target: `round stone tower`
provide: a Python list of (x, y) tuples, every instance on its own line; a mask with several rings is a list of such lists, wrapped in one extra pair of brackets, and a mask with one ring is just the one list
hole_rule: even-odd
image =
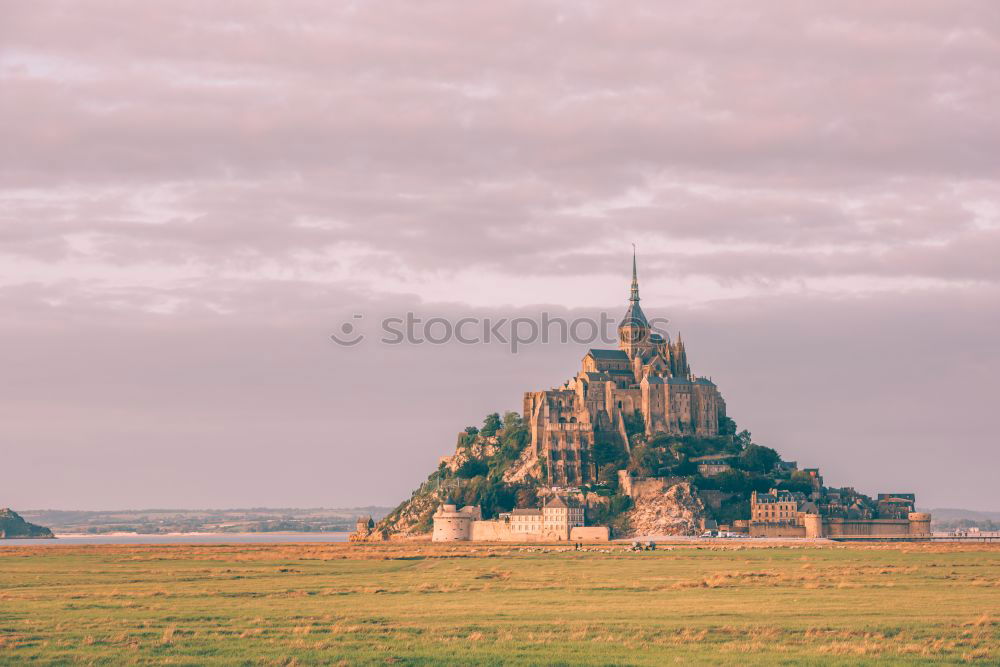
[(805, 536), (808, 538), (819, 538), (823, 537), (823, 526), (822, 517), (818, 514), (810, 514), (806, 513), (804, 517)]
[(931, 537), (930, 525), (931, 521), (931, 517), (930, 513), (912, 512), (908, 514), (909, 526), (909, 535), (919, 537)]
[(449, 541), (468, 541), (471, 537), (471, 525), (474, 517), (472, 513), (464, 511), (459, 511), (455, 504), (447, 503), (440, 506), (433, 516), (433, 528), (432, 541), (436, 542)]

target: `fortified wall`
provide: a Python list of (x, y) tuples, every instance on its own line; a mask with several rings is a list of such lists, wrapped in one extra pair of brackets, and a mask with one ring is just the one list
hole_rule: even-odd
[(927, 537), (931, 535), (930, 527), (931, 515), (926, 513), (918, 513), (914, 512), (908, 514), (907, 519), (881, 519), (855, 520), (839, 518), (828, 518), (823, 521), (823, 537), (854, 537), (861, 536), (882, 537), (898, 537), (902, 536), (919, 537)]
[(527, 542), (588, 541), (609, 541), (609, 529), (604, 526), (578, 526), (570, 528), (569, 532), (548, 530), (535, 533), (514, 532), (513, 527), (510, 523), (502, 520), (481, 520), (471, 522), (470, 541), (507, 542)]
[(931, 515), (926, 513), (910, 513), (906, 519), (847, 519), (835, 517), (824, 517), (814, 514), (805, 514), (794, 522), (769, 522), (751, 521), (749, 527), (750, 537), (797, 538), (879, 537), (930, 537), (931, 533), (930, 529)]
[(505, 542), (605, 541), (609, 540), (609, 529), (604, 526), (583, 526), (583, 508), (569, 506), (559, 498), (547, 503), (542, 510), (521, 511), (529, 516), (513, 517), (524, 519), (537, 513), (538, 521), (512, 521), (510, 514), (495, 520), (482, 520), (480, 506), (467, 506), (459, 509), (452, 503), (443, 504), (435, 513), (433, 519), (434, 524), (432, 542), (474, 541)]

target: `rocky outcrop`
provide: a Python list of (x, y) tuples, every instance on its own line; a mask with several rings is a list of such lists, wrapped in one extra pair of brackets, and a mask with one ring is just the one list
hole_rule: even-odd
[(407, 539), (429, 534), (433, 524), (433, 513), (441, 502), (438, 494), (423, 488), (414, 493), (410, 500), (404, 502), (377, 524), (371, 534), (360, 541), (381, 541), (385, 539)]
[(484, 461), (494, 456), (499, 449), (499, 445), (497, 436), (485, 437), (477, 436), (472, 443), (466, 446), (460, 445), (456, 450), (455, 454), (449, 457), (442, 457), (441, 462), (450, 473), (456, 473), (463, 465), (472, 460), (479, 461)]
[(8, 508), (0, 508), (0, 539), (29, 538), (55, 538), (52, 532), (49, 528), (26, 522), (22, 517), (12, 510)]
[[(410, 497), (382, 519), (369, 534), (353, 536), (353, 541), (366, 541), (386, 539), (409, 539), (429, 536), (433, 527), (433, 514), (440, 504), (451, 495), (461, 505), (486, 504), (487, 512), (508, 509), (517, 501), (516, 494), (533, 491), (537, 485), (537, 462), (524, 456), (530, 437), (527, 427), (516, 413), (507, 413), (501, 422), (499, 414), (487, 415), (482, 431), (472, 427), (459, 434), (454, 454), (440, 459), (438, 467)], [(510, 481), (507, 474), (513, 469), (518, 469), (517, 481)], [(504, 497), (502, 503), (497, 500), (498, 496)], [(531, 476), (534, 469), (536, 477)]]
[(705, 507), (687, 482), (678, 482), (667, 487), (650, 485), (637, 488), (632, 497), (635, 506), (625, 514), (627, 530), (626, 537), (673, 535), (694, 535), (698, 533), (701, 518), (705, 515)]
[(541, 479), (541, 470), (536, 453), (529, 447), (523, 450), (518, 459), (503, 473), (503, 481), (508, 484), (522, 484), (539, 483)]
[(495, 456), (499, 450), (500, 445), (496, 436), (475, 436), (465, 443), (461, 438), (454, 455), (440, 459), (438, 471), (412, 494), (410, 499), (402, 503), (378, 523), (370, 534), (364, 536), (352, 535), (352, 541), (381, 541), (385, 539), (410, 539), (430, 533), (433, 523), (433, 515), (446, 491), (447, 483), (442, 484), (442, 478), (452, 478), (473, 463), (480, 464), (485, 467), (490, 458)]

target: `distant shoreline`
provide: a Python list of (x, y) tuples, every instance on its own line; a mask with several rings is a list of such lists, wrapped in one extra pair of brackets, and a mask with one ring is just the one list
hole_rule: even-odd
[(195, 545), (252, 545), (308, 543), (321, 544), (348, 543), (350, 534), (344, 531), (274, 532), (251, 532), (241, 533), (229, 532), (167, 533), (151, 534), (119, 531), (113, 534), (107, 533), (99, 534), (63, 533), (55, 535), (54, 539), (16, 538), (0, 540), (0, 547), (83, 546), (102, 546)]
[(348, 535), (351, 531), (257, 531), (235, 532), (220, 532), (216, 531), (200, 532), (195, 531), (189, 532), (145, 533), (118, 531), (120, 532), (88, 533), (55, 533), (54, 538), (91, 538), (114, 537), (238, 537), (276, 535), (300, 535), (304, 536), (329, 535)]
[(354, 529), (358, 516), (372, 516), (376, 521), (387, 513), (390, 509), (371, 506), (360, 508), (295, 509), (291, 508), (255, 508), (224, 510), (175, 510), (163, 509), (94, 511), (72, 510), (23, 510), (25, 520), (50, 529), (57, 535), (78, 539), (95, 535), (125, 538), (132, 535), (187, 535), (192, 536), (203, 535), (257, 533), (315, 533), (319, 535), (332, 532), (347, 532)]

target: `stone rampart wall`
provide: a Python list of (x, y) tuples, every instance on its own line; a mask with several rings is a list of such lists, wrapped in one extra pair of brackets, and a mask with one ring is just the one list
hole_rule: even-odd
[(824, 520), (823, 530), (825, 537), (856, 536), (906, 536), (910, 534), (910, 521), (906, 519), (878, 519), (858, 520), (832, 518)]
[(470, 533), (471, 541), (518, 542), (542, 542), (563, 541), (567, 540), (567, 534), (559, 531), (544, 531), (537, 533), (531, 533), (515, 532), (511, 524), (504, 521), (492, 520), (472, 521)]
[(603, 541), (605, 542), (609, 540), (609, 529), (605, 526), (598, 526), (582, 527), (578, 526), (571, 529), (569, 539), (574, 542), (581, 541)]
[(806, 531), (803, 525), (788, 523), (767, 523), (751, 522), (749, 527), (750, 537), (794, 538), (802, 538), (806, 537)]

